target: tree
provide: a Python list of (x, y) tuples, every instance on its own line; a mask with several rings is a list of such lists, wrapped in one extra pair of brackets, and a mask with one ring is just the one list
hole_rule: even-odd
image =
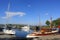
[(47, 19), (46, 23), (49, 27), (50, 23)]
[(53, 20), (53, 24), (56, 26), (60, 25), (60, 18), (57, 18), (59, 19)]
[(57, 19), (58, 25), (60, 25), (60, 18)]
[[(55, 20), (52, 20), (52, 26), (58, 27), (56, 26), (60, 25), (60, 18), (59, 18)], [(47, 19), (46, 23), (49, 27), (50, 23)]]
[(57, 20), (53, 20), (52, 22), (53, 26), (57, 26), (58, 24)]

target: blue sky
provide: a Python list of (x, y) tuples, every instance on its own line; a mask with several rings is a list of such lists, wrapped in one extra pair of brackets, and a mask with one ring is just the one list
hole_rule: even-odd
[[(60, 0), (0, 0), (0, 24), (2, 24), (7, 23), (7, 18), (5, 17), (8, 17), (7, 14), (9, 13), (9, 18), (8, 19), (8, 23), (16, 24), (34, 24), (32, 25), (36, 24), (35, 25), (39, 24), (39, 18), (42, 25), (45, 25), (45, 21), (48, 20), (50, 20), (50, 16), (52, 16), (53, 20), (59, 18), (60, 16)], [(9, 5), (9, 11), (8, 8), (8, 3)], [(11, 14), (10, 15), (10, 13), (11, 13)], [(12, 16), (11, 17), (11, 15), (12, 15)], [(21, 17), (21, 15), (22, 15), (22, 16)]]

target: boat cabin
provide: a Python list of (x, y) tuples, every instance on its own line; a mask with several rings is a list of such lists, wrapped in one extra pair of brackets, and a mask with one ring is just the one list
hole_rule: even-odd
[(25, 26), (21, 28), (23, 31), (29, 31), (30, 29), (30, 27), (29, 26)]

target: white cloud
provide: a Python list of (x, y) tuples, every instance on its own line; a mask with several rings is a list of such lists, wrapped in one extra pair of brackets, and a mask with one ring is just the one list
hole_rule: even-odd
[(44, 15), (48, 16), (50, 14), (47, 13)]
[(10, 18), (14, 16), (18, 16), (16, 15), (21, 16), (27, 15), (23, 12), (5, 12), (6, 14), (6, 16), (1, 18), (6, 18), (4, 19), (9, 18)]
[(31, 7), (30, 3), (28, 6), (27, 4), (27, 7)]

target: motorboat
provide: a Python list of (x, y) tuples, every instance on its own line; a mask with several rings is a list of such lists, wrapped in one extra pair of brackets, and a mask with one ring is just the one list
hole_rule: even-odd
[(30, 30), (30, 27), (29, 26), (25, 26), (20, 29), (27, 32), (31, 31)]

